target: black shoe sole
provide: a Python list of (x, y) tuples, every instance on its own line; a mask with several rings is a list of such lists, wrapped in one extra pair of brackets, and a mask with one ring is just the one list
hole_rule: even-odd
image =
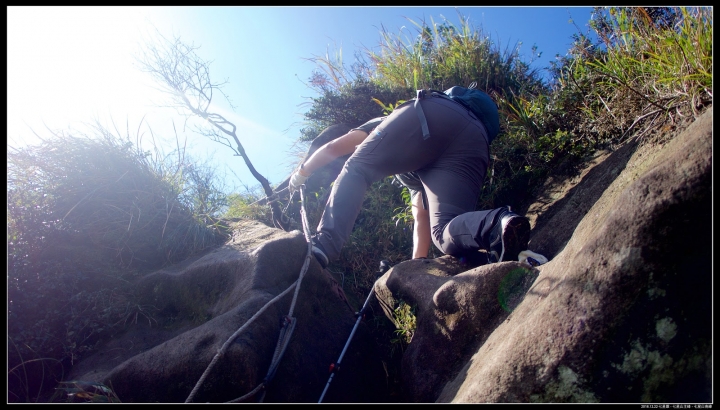
[(526, 217), (518, 216), (513, 216), (508, 222), (503, 231), (502, 244), (503, 242), (503, 253), (501, 256), (500, 261), (517, 261), (520, 252), (527, 249), (531, 229), (529, 221)]

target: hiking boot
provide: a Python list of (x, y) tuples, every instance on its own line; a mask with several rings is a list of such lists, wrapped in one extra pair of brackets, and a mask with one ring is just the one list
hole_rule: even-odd
[(313, 237), (312, 242), (312, 253), (320, 264), (323, 269), (326, 268), (329, 263), (329, 259), (325, 253), (321, 248), (319, 244), (318, 245), (316, 241)]
[(519, 215), (512, 212), (508, 206), (497, 215), (497, 221), (490, 234), (490, 246), (487, 252), (489, 262), (493, 263), (507, 261), (517, 261), (520, 252), (526, 250), (529, 242), (530, 226), (528, 218)]

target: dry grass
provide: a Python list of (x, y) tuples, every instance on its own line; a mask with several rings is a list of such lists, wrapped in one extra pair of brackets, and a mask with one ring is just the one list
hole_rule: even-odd
[(65, 370), (93, 348), (100, 339), (125, 326), (136, 325), (140, 320), (154, 326), (151, 306), (140, 306), (134, 299), (131, 279), (139, 273), (178, 261), (223, 241), (226, 235), (215, 216), (225, 203), (225, 196), (216, 186), (211, 170), (192, 161), (180, 147), (170, 155), (162, 155), (159, 151), (145, 152), (127, 138), (117, 136), (97, 126), (95, 135), (54, 134), (37, 145), (8, 151), (8, 322), (9, 400), (21, 402), (42, 402), (42, 394)]

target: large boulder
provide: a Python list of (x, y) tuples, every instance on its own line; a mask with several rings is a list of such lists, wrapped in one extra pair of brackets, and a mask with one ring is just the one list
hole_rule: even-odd
[(375, 288), (378, 304), (390, 320), (397, 321), (394, 312), (400, 301), (414, 306), (417, 326), (410, 343), (402, 357), (403, 390), (407, 398), (414, 402), (434, 402), (441, 389), (464, 366), (468, 359), (481, 345), (524, 297), (526, 291), (538, 275), (538, 270), (528, 265), (515, 262), (484, 265), (472, 269), (468, 269), (483, 262), (475, 261), (462, 263), (448, 255), (431, 260), (413, 260), (398, 264), (376, 282)]
[[(251, 221), (243, 221), (234, 226), (234, 236), (227, 244), (200, 258), (144, 276), (135, 285), (139, 302), (126, 332), (119, 335), (96, 353), (73, 368), (71, 379), (100, 383), (110, 387), (124, 403), (229, 402), (248, 395), (244, 402), (318, 402), (330, 378), (329, 367), (336, 362), (356, 323), (355, 310), (349, 304), (342, 289), (329, 273), (310, 255), (306, 273), (298, 280), (309, 251), (307, 242), (300, 231), (286, 232)], [(352, 340), (352, 348), (340, 363), (352, 371), (335, 372), (323, 402), (374, 402), (386, 400), (382, 364), (373, 354), (373, 347), (365, 323), (361, 322)], [(273, 378), (264, 383), (274, 359), (281, 352), (285, 343), (279, 343), (282, 324), (293, 318), (295, 324)], [(220, 355), (221, 348), (227, 343), (229, 347)]]

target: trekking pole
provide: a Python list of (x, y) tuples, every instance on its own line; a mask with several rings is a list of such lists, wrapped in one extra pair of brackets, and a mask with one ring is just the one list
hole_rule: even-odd
[[(370, 300), (374, 293), (374, 283), (360, 311), (355, 313), (357, 319), (348, 339), (337, 361), (337, 362), (330, 364), (330, 376), (319, 400), (318, 403), (321, 403), (326, 393), (335, 374), (340, 368), (340, 364), (355, 333), (361, 320), (364, 316), (364, 314)], [(376, 280), (389, 270), (391, 264), (387, 261), (384, 260), (380, 262), (380, 268), (376, 275)]]

